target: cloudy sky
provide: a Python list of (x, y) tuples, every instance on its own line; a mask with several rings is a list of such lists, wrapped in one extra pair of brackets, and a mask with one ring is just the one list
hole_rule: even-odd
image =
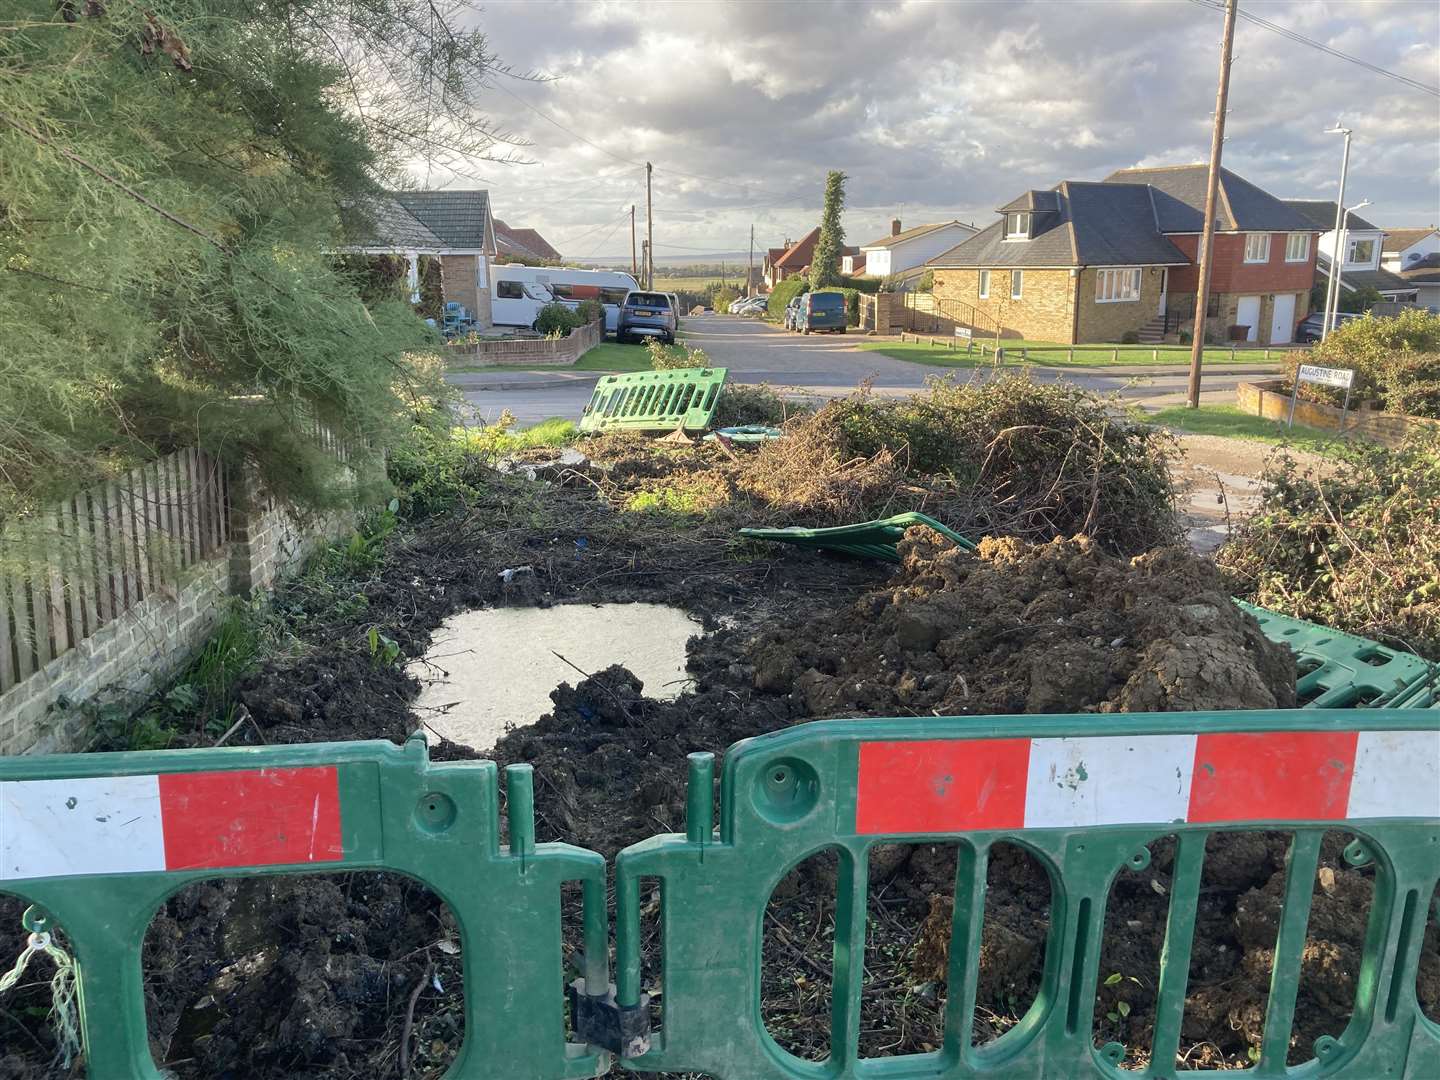
[[(753, 222), (758, 249), (798, 236), (816, 223), (824, 173), (838, 167), (849, 175), (846, 227), (851, 243), (883, 235), (893, 215), (910, 225), (952, 218), (988, 224), (994, 209), (1022, 190), (1071, 179), (1101, 179), (1116, 167), (1202, 162), (1208, 152), (1223, 15), (1203, 0), (1052, 0), (1048, 2), (845, 2), (492, 0), (474, 15), (506, 65), (552, 76), (542, 84), (501, 78), (487, 98), (489, 120), (529, 139), (530, 166), (471, 165), (490, 190), (496, 214), (511, 224), (537, 227), (568, 256), (629, 255), (628, 205), (644, 205), (643, 161), (654, 161), (655, 240), (660, 257), (745, 249)], [(1440, 99), (1242, 20), (1237, 30), (1225, 156), (1226, 166), (1280, 196), (1335, 197), (1341, 153), (1341, 137), (1322, 133), (1338, 117), (1355, 130), (1348, 201), (1372, 200), (1364, 215), (1382, 225), (1422, 225), (1440, 221)], [(1425, 0), (1244, 0), (1240, 9), (1427, 85), (1440, 84), (1440, 4)], [(433, 186), (478, 186), (437, 168), (427, 179)]]

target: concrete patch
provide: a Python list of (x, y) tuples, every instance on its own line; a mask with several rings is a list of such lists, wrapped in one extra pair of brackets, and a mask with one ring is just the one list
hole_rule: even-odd
[(414, 707), (418, 717), (444, 737), (482, 751), (491, 749), (507, 727), (529, 725), (551, 709), (550, 692), (562, 682), (577, 683), (583, 676), (554, 654), (558, 653), (588, 674), (621, 663), (643, 681), (646, 696), (673, 699), (686, 687), (685, 646), (689, 637), (701, 632), (701, 626), (678, 608), (651, 604), (611, 604), (607, 605), (564, 605), (548, 608), (505, 608), (474, 610), (450, 617), (436, 632), (425, 661), (412, 664), (408, 669), (423, 685)]

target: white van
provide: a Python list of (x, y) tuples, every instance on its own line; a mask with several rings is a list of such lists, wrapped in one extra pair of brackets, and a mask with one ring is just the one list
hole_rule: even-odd
[(619, 308), (628, 292), (637, 288), (636, 280), (629, 274), (617, 271), (558, 267), (536, 267), (518, 264), (506, 264), (493, 267), (492, 320), (498, 326), (533, 327), (543, 304), (559, 301), (574, 309), (585, 299), (599, 300), (605, 308), (606, 332), (614, 333), (618, 324)]

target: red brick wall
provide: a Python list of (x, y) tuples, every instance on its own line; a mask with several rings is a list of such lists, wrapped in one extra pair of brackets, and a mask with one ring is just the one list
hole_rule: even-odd
[[(1298, 292), (1309, 289), (1314, 282), (1316, 237), (1312, 233), (1309, 258), (1303, 263), (1287, 263), (1284, 258), (1288, 233), (1271, 233), (1269, 262), (1262, 264), (1244, 262), (1245, 234), (1218, 234), (1214, 237), (1215, 255), (1211, 283), (1211, 293), (1235, 293)], [(1170, 293), (1198, 293), (1198, 235), (1170, 235), (1170, 239), (1191, 262), (1189, 267), (1171, 268), (1169, 282)]]

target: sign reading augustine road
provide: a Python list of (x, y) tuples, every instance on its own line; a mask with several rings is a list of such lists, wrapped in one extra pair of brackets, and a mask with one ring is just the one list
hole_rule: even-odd
[(1340, 369), (1330, 368), (1313, 365), (1300, 365), (1298, 372), (1298, 381), (1329, 386), (1348, 390), (1353, 385), (1354, 371), (1349, 369)]

